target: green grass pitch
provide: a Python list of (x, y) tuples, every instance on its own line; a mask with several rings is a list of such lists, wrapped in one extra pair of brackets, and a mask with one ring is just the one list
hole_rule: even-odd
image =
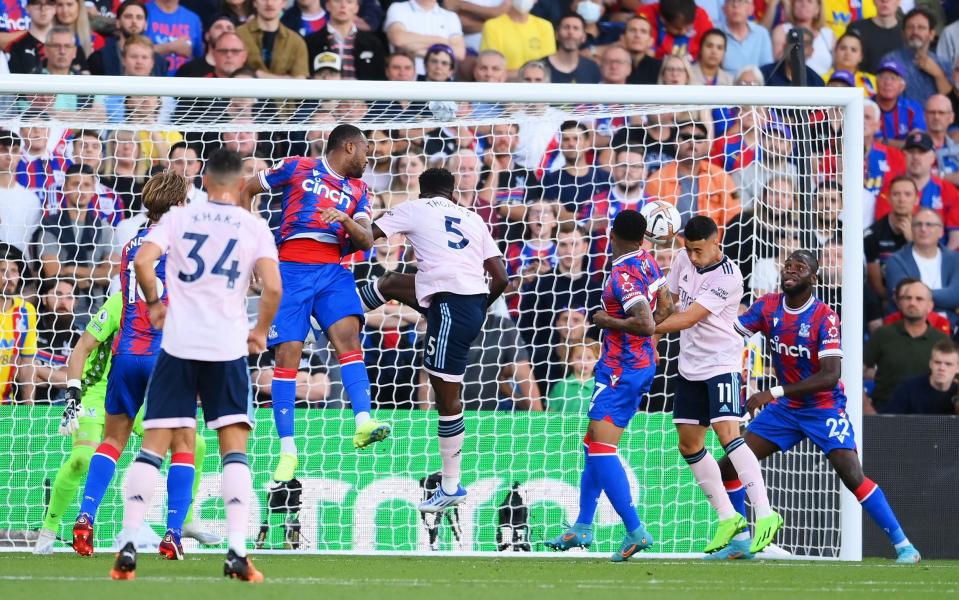
[(690, 560), (636, 560), (619, 566), (601, 559), (512, 559), (478, 558), (261, 555), (254, 560), (267, 579), (260, 586), (223, 579), (220, 555), (194, 555), (179, 563), (166, 562), (151, 554), (141, 554), (136, 581), (110, 581), (111, 554), (102, 553), (89, 560), (69, 554), (41, 557), (21, 553), (0, 555), (0, 598), (42, 600), (64, 597), (102, 600), (164, 598), (179, 600), (239, 600), (243, 598), (298, 600), (305, 598), (381, 598), (387, 600), (435, 598), (461, 599), (612, 598), (656, 598), (692, 600), (721, 600), (726, 598), (772, 600), (830, 598), (878, 600), (882, 598), (945, 598), (959, 596), (959, 561), (928, 561), (916, 566), (896, 565), (887, 560), (872, 559), (859, 563), (785, 561), (712, 563)]

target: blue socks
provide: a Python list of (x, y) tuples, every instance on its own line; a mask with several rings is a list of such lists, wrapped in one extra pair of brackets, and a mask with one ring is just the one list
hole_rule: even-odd
[(355, 416), (358, 417), (358, 425), (363, 424), (360, 422), (361, 414), (363, 422), (368, 419), (371, 408), (371, 387), (361, 349), (351, 352), (347, 352), (338, 356), (341, 369), (341, 379)]
[(591, 441), (589, 445), (587, 463), (595, 479), (606, 495), (626, 526), (627, 532), (631, 533), (640, 527), (641, 523), (632, 500), (631, 493), (625, 471), (618, 457), (615, 446)]
[(173, 454), (167, 477), (168, 511), (167, 516), (167, 528), (175, 533), (179, 537), (182, 533), (183, 524), (188, 513), (192, 502), (192, 489), (195, 470), (194, 455), (186, 452)]
[(910, 544), (884, 494), (877, 484), (867, 477), (863, 482), (853, 493), (864, 509), (874, 521), (887, 535), (892, 543), (897, 549)]
[(79, 514), (86, 514), (91, 522), (95, 522), (95, 517), (106, 490), (113, 478), (116, 468), (116, 464), (121, 451), (109, 444), (104, 442), (99, 445), (90, 461)]
[(594, 475), (589, 458), (589, 449), (590, 439), (588, 433), (584, 439), (584, 456), (585, 460), (581, 478), (580, 490), (579, 513), (576, 520), (577, 524), (591, 526), (593, 522), (599, 498), (602, 493), (602, 488), (597, 481)]
[[(296, 450), (293, 442), (295, 409), (296, 377), (297, 373), (296, 369), (289, 369), (275, 368), (272, 383), (271, 393), (272, 399), (272, 408), (277, 434), (281, 441), (281, 451), (295, 454)], [(289, 441), (284, 442), (285, 438)]]
[(727, 495), (735, 510), (741, 515), (748, 520), (748, 516), (746, 510), (746, 492), (744, 487), (740, 480), (736, 479), (731, 481), (723, 481)]

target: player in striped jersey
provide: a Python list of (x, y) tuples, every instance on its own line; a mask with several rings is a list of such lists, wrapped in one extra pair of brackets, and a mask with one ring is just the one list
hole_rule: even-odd
[(613, 562), (624, 562), (635, 554), (652, 546), (653, 538), (641, 523), (634, 505), (626, 474), (617, 452), (621, 436), (651, 385), (656, 371), (655, 350), (652, 339), (656, 326), (673, 308), (665, 278), (652, 255), (642, 248), (646, 227), (646, 219), (636, 210), (623, 210), (615, 219), (611, 228), (612, 268), (602, 295), (603, 309), (593, 316), (593, 323), (603, 330), (603, 350), (595, 371), (595, 388), (588, 413), (589, 423), (584, 442), (586, 463), (581, 476), (579, 512), (573, 527), (544, 543), (548, 548), (563, 551), (576, 547), (588, 547), (593, 541), (592, 523), (600, 494), (604, 492), (626, 526), (627, 533), (620, 548), (612, 557)]
[(711, 554), (725, 547), (737, 536), (742, 540), (749, 541), (748, 524), (744, 514), (738, 514), (724, 490), (721, 473), (717, 462), (704, 446), (707, 428), (712, 428), (745, 484), (757, 518), (753, 554), (762, 549), (761, 542), (768, 544), (784, 521), (771, 509), (759, 463), (740, 436), (740, 426), (745, 414), (745, 402), (741, 401), (741, 361), (743, 340), (734, 328), (743, 291), (743, 279), (738, 267), (722, 253), (717, 224), (707, 216), (695, 216), (684, 227), (685, 248), (677, 252), (671, 264), (668, 279), (669, 289), (680, 309), (656, 326), (657, 335), (680, 331), (679, 376), (674, 404), (674, 423), (678, 431), (680, 452), (690, 467), (696, 480), (719, 517), (719, 527), (704, 551)]
[[(171, 207), (185, 203), (188, 183), (185, 178), (169, 170), (152, 177), (143, 188), (143, 201), (148, 211), (149, 227), (140, 230), (124, 248), (121, 264), (121, 293), (123, 298), (118, 331), (112, 342), (113, 357), (107, 383), (104, 410), (106, 414), (103, 438), (91, 460), (79, 515), (74, 526), (73, 547), (78, 554), (87, 556), (93, 553), (93, 529), (96, 512), (113, 477), (119, 455), (126, 446), (137, 415), (143, 404), (147, 386), (159, 348), (161, 332), (150, 325), (147, 306), (133, 274), (133, 260), (149, 230)], [(177, 559), (183, 555), (180, 540), (184, 521), (192, 503), (192, 489), (195, 473), (195, 453), (183, 453), (173, 458), (170, 484), (178, 490), (168, 512), (169, 531), (160, 545), (160, 551), (166, 558)], [(162, 282), (164, 272), (164, 259), (155, 266)], [(80, 382), (73, 379), (69, 387), (79, 390)]]
[[(845, 412), (846, 398), (840, 377), (842, 354), (839, 317), (830, 307), (813, 296), (812, 292), (818, 280), (819, 262), (811, 252), (800, 250), (789, 254), (781, 271), (782, 293), (767, 294), (755, 302), (739, 319), (736, 325), (738, 331), (747, 338), (759, 331), (766, 337), (779, 385), (752, 395), (748, 401), (748, 410), (753, 411), (765, 407), (750, 424), (743, 438), (759, 461), (776, 452), (786, 452), (805, 438), (810, 439), (826, 456), (842, 482), (857, 498), (865, 510), (887, 535), (896, 549), (898, 563), (918, 563), (921, 555), (906, 537), (881, 489), (864, 474), (856, 449), (854, 432)], [(744, 495), (737, 481), (736, 466), (727, 455), (719, 463), (731, 500), (740, 512), (744, 512)], [(734, 548), (735, 541), (722, 551), (726, 558), (750, 558), (752, 553)]]

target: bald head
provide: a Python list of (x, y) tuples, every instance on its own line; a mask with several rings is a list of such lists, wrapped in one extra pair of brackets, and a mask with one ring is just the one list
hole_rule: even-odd
[(944, 135), (953, 122), (955, 116), (952, 108), (952, 104), (947, 96), (940, 94), (934, 94), (927, 99), (924, 109), (927, 123), (927, 127), (928, 133), (936, 139)]

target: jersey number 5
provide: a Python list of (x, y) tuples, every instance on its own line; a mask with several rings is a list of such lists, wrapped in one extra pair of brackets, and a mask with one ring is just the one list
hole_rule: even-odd
[[(204, 274), (206, 263), (199, 254), (200, 249), (210, 236), (204, 234), (187, 232), (183, 235), (184, 239), (193, 241), (194, 245), (188, 254), (188, 258), (195, 262), (196, 267), (193, 273), (178, 273), (179, 280), (189, 283), (196, 281)], [(240, 276), (238, 260), (233, 260), (225, 270), (224, 265), (229, 258), (237, 243), (237, 239), (229, 239), (221, 255), (217, 260), (210, 272), (214, 275), (219, 275), (227, 278), (227, 289), (233, 289)]]
[(458, 237), (458, 240), (448, 240), (448, 246), (453, 249), (461, 249), (467, 246), (470, 241), (464, 237), (462, 231), (456, 226), (460, 224), (462, 219), (458, 217), (446, 216), (445, 225), (446, 231), (451, 234), (451, 237), (454, 236)]

